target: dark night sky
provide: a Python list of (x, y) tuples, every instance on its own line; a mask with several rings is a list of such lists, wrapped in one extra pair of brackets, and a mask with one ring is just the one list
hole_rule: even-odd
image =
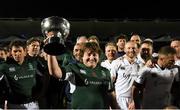
[[(58, 16), (66, 18), (69, 20), (75, 20), (100, 19), (116, 20), (127, 19), (133, 19), (137, 20), (150, 19), (150, 20), (155, 19), (178, 19), (180, 22), (180, 7), (178, 1), (170, 0), (115, 0), (80, 0), (82, 1), (76, 0), (2, 0), (0, 6), (0, 19), (4, 19), (25, 18), (45, 18), (51, 16)], [(99, 32), (98, 34), (103, 36), (106, 38), (113, 34), (110, 32), (119, 32), (127, 29), (127, 34), (129, 31), (129, 29), (121, 28), (116, 29), (117, 25), (110, 25), (115, 28), (108, 28), (105, 26), (103, 27), (98, 24), (99, 28), (91, 29), (91, 24), (87, 25), (73, 25), (71, 33), (72, 32), (71, 36), (79, 35), (80, 32), (85, 32), (85, 34), (90, 32), (95, 33)], [(175, 24), (170, 26), (164, 25), (159, 26), (154, 29), (154, 25), (134, 25), (134, 27), (137, 26), (136, 31), (142, 31), (145, 33), (150, 32), (148, 33), (160, 35), (167, 31), (169, 34), (171, 31), (178, 35), (179, 35), (179, 28), (179, 24), (175, 23)], [(26, 26), (23, 24), (19, 26), (20, 28), (11, 28), (11, 31), (2, 31), (8, 29), (9, 26), (4, 25), (0, 25), (2, 33), (5, 32), (11, 33), (15, 33), (15, 31), (20, 32), (23, 30), (29, 33), (38, 34), (35, 32), (41, 32), (38, 27), (34, 28), (29, 32), (29, 26), (35, 26), (31, 23)], [(135, 29), (129, 25), (131, 30)], [(82, 26), (86, 28), (78, 28)], [(108, 34), (105, 37), (104, 34)], [(23, 29), (22, 27), (27, 27)], [(161, 34), (156, 34), (159, 32)]]
[(168, 2), (164, 0), (147, 0), (141, 1), (135, 0), (137, 1), (129, 0), (117, 0), (119, 1), (107, 0), (102, 1), (94, 0), (75, 1), (69, 0), (63, 0), (65, 1), (59, 0), (48, 0), (44, 1), (38, 0), (28, 0), (20, 1), (14, 0), (13, 2), (9, 0), (7, 0), (6, 3), (1, 4), (0, 9), (0, 18), (25, 18), (29, 17), (36, 18), (43, 18), (49, 16), (62, 16), (66, 18), (73, 19), (87, 19), (91, 18), (104, 19), (122, 19), (126, 18), (135, 19), (152, 19), (156, 18), (179, 19), (180, 17), (180, 13), (179, 15), (180, 7), (177, 5), (180, 3), (172, 2)]

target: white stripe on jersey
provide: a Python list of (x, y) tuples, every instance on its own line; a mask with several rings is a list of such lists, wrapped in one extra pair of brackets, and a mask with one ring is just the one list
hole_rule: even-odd
[(71, 72), (67, 72), (65, 78), (65, 80), (68, 80), (72, 77), (73, 73)]
[(73, 73), (71, 72), (67, 72), (66, 75), (65, 80), (69, 80), (70, 88), (70, 93), (73, 93), (74, 92), (76, 88), (75, 81), (75, 77)]

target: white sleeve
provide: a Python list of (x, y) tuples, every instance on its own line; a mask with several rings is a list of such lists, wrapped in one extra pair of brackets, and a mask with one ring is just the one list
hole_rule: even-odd
[(116, 74), (121, 64), (121, 61), (118, 59), (114, 60), (111, 64), (111, 70), (110, 71), (111, 77), (116, 77)]
[(103, 63), (102, 61), (100, 65), (103, 67), (108, 69), (107, 65), (106, 64), (104, 60)]

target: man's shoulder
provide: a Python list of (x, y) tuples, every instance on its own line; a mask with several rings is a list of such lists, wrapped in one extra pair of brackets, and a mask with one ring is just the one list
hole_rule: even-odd
[(124, 57), (119, 57), (111, 62), (114, 64), (115, 63), (122, 63), (122, 62), (124, 59)]

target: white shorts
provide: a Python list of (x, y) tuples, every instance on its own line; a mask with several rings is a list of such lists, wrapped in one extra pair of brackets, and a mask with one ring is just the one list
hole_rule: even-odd
[(14, 104), (8, 103), (8, 104), (7, 108), (12, 109), (22, 109), (35, 110), (39, 109), (39, 107), (38, 102), (28, 102), (30, 103), (20, 104)]
[(123, 97), (119, 97), (117, 100), (119, 106), (121, 110), (128, 110), (128, 104), (130, 103), (131, 99), (132, 98)]

